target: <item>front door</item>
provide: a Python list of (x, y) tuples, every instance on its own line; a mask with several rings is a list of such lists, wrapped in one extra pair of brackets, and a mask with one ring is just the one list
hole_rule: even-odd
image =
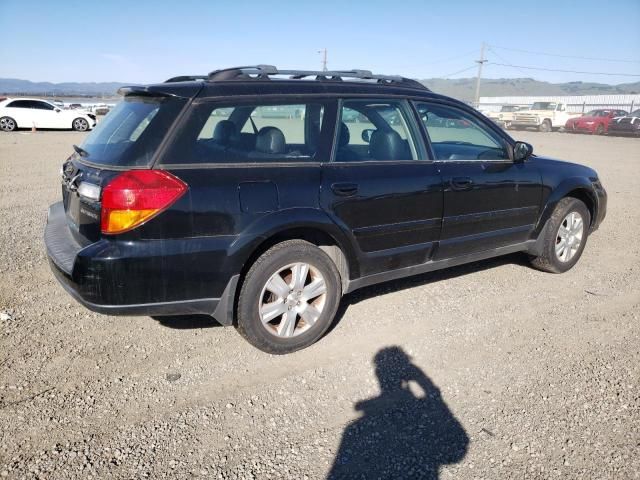
[(409, 104), (405, 101), (384, 99), (346, 100), (341, 103), (333, 161), (323, 165), (320, 201), (322, 207), (347, 234), (355, 239), (362, 276), (424, 263), (429, 260), (440, 233), (442, 212), (442, 190), (441, 179), (433, 162), (429, 161)]
[(484, 121), (469, 112), (451, 105), (420, 102), (416, 107), (427, 131), (434, 157), (442, 177), (444, 192), (444, 211), (440, 245), (433, 259), (439, 260), (520, 243), (529, 239), (538, 217), (541, 201), (541, 177), (533, 162), (514, 163), (510, 158), (508, 145), (505, 139)]

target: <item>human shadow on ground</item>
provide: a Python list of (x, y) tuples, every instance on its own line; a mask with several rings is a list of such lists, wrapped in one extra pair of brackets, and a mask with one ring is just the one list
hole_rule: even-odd
[[(379, 396), (356, 403), (355, 409), (363, 415), (348, 425), (343, 434), (340, 446), (327, 479), (417, 479), (438, 480), (440, 466), (461, 462), (466, 454), (469, 442), (467, 434), (441, 397), (440, 391), (422, 370), (412, 363), (410, 357), (399, 347), (395, 346), (382, 349), (376, 354), (374, 361), (381, 392)], [(415, 394), (416, 386), (422, 391), (420, 396)]]

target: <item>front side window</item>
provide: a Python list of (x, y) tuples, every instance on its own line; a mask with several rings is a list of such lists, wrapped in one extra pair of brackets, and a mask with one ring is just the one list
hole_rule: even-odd
[(325, 105), (320, 102), (294, 104), (227, 104), (203, 103), (195, 106), (186, 124), (176, 138), (163, 163), (168, 164), (232, 163), (293, 162), (319, 161), (317, 156), (325, 109)]
[(421, 157), (417, 147), (415, 130), (410, 122), (411, 116), (406, 102), (391, 100), (345, 100), (342, 105), (336, 149), (335, 161), (342, 162), (387, 160), (415, 160)]
[(32, 104), (32, 108), (42, 110), (54, 110), (55, 107), (47, 102), (33, 101)]
[(429, 136), (436, 160), (458, 161), (477, 160), (509, 160), (507, 147), (504, 141), (486, 125), (474, 116), (460, 109), (444, 105), (423, 103), (417, 103), (416, 108)]

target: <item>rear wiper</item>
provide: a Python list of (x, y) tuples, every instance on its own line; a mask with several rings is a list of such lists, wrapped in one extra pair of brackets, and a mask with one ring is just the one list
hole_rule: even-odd
[(74, 144), (73, 147), (76, 152), (82, 157), (89, 157), (89, 152), (78, 146)]

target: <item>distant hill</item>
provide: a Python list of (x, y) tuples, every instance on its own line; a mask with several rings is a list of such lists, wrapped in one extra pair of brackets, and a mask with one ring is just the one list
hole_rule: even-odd
[[(552, 83), (535, 80), (531, 78), (517, 78), (513, 79), (482, 79), (480, 96), (518, 96), (585, 95), (640, 94), (640, 82), (625, 84), (613, 85), (584, 82)], [(474, 101), (476, 78), (452, 79), (443, 79), (433, 78), (420, 81), (433, 91), (465, 101)]]
[[(584, 82), (572, 82), (555, 84), (536, 80), (529, 78), (516, 78), (514, 79), (483, 79), (481, 83), (481, 96), (581, 95), (632, 94), (640, 93), (640, 82), (626, 84), (614, 85)], [(54, 95), (65, 96), (107, 96), (114, 95), (120, 87), (131, 83), (110, 82), (92, 83), (69, 82), (65, 83), (35, 82), (17, 79), (0, 79), (0, 94)], [(465, 101), (473, 101), (475, 92), (475, 78), (453, 79), (432, 78), (419, 81), (435, 92), (453, 97)]]
[(41, 82), (32, 82), (27, 80), (15, 79), (8, 79), (0, 78), (0, 94), (48, 95), (69, 96), (110, 96), (116, 94), (117, 90), (124, 85), (131, 85), (131, 83), (109, 82), (94, 83), (72, 82), (59, 83)]

